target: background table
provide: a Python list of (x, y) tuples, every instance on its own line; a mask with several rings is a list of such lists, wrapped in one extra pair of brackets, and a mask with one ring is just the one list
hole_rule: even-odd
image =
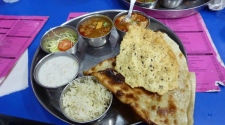
[[(119, 9), (126, 9), (126, 7), (122, 4), (120, 0), (21, 0), (18, 2), (10, 4), (0, 1), (0, 15), (12, 15), (49, 16), (49, 20), (47, 21), (45, 25), (29, 47), (29, 70), (30, 68), (32, 59), (36, 50), (39, 45), (40, 40), (43, 34), (49, 29), (55, 26), (57, 26), (65, 22), (70, 12), (90, 12), (102, 10)], [(11, 94), (6, 96), (0, 97), (0, 114), (2, 114), (24, 118), (54, 124), (59, 124), (61, 125), (66, 123), (58, 119), (48, 112), (38, 101), (33, 93), (31, 85), (29, 76), (28, 75), (29, 82), (29, 86), (27, 89), (17, 92)], [(225, 124), (225, 88), (221, 86), (221, 92), (209, 93), (196, 93), (195, 110), (194, 115), (195, 125), (220, 125)], [(224, 63), (225, 61), (225, 10), (219, 11), (210, 11), (207, 7), (202, 11), (200, 13), (203, 18), (211, 36), (218, 51)]]

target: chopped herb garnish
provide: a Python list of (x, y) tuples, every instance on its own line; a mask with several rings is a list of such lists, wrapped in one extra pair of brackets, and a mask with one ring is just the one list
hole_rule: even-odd
[(103, 25), (105, 27), (107, 27), (108, 23), (107, 25), (107, 22), (104, 22)]

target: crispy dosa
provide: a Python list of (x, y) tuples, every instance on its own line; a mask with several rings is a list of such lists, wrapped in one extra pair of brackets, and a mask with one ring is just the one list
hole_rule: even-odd
[(172, 49), (171, 45), (165, 44), (169, 37), (166, 37), (167, 35), (160, 32), (155, 32), (149, 29), (145, 29), (141, 27), (135, 26), (129, 26), (129, 30), (123, 39), (120, 46), (120, 52), (117, 56), (115, 69), (125, 77), (125, 82), (133, 88), (136, 87), (143, 87), (147, 90), (152, 92), (156, 92), (161, 95), (165, 94), (165, 93), (178, 87), (178, 74), (179, 66), (178, 61), (175, 54)]

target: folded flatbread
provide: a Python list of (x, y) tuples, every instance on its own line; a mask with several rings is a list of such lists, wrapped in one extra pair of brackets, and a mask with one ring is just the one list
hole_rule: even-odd
[[(171, 91), (163, 95), (158, 95), (157, 93), (153, 93), (146, 90), (141, 87), (132, 88), (124, 82), (124, 77), (116, 71), (114, 70), (114, 66), (116, 58), (111, 58), (100, 63), (88, 71), (84, 72), (85, 75), (90, 75), (94, 76), (109, 90), (122, 102), (132, 107), (132, 108), (145, 122), (149, 124), (166, 125), (193, 125), (193, 113), (195, 94), (195, 74), (184, 70), (179, 72), (179, 84), (178, 88)], [(104, 66), (105, 70), (102, 69), (102, 66)], [(106, 68), (108, 64), (108, 68)]]
[[(84, 75), (90, 75), (94, 76), (109, 90), (123, 103), (129, 105), (145, 122), (149, 124), (164, 125), (193, 125), (193, 115), (195, 95), (195, 89), (196, 77), (194, 73), (188, 71), (187, 63), (185, 57), (180, 50), (177, 44), (164, 33), (158, 33), (165, 40), (165, 44), (169, 45), (169, 47), (174, 48), (170, 50), (174, 55), (177, 61), (179, 67), (178, 72), (178, 77), (177, 81), (178, 81), (177, 87), (161, 95), (156, 92), (152, 92), (147, 90), (143, 87), (132, 87), (125, 82), (125, 77), (120, 73), (116, 69), (117, 57), (107, 59), (88, 70), (83, 72)], [(125, 36), (124, 38), (129, 38)]]

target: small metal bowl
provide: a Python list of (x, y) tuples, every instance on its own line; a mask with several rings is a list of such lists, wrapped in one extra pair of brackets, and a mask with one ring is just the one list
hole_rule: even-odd
[[(59, 26), (52, 28), (45, 33), (42, 38), (41, 41), (40, 45), (43, 51), (47, 52), (45, 53), (50, 53), (62, 51), (66, 51), (75, 55), (77, 51), (78, 41), (78, 34), (75, 28), (71, 26), (66, 25), (64, 26)], [(69, 45), (69, 48), (64, 48), (60, 50), (59, 49), (59, 45), (64, 45), (62, 44), (58, 44), (61, 43), (58, 41), (62, 41), (64, 40), (73, 41), (73, 44)], [(63, 44), (66, 45), (68, 45), (69, 44)], [(52, 49), (49, 48), (51, 47)], [(51, 44), (53, 45), (50, 45)]]
[(39, 85), (48, 89), (54, 89), (59, 88), (66, 85), (70, 81), (71, 81), (77, 77), (79, 70), (79, 62), (78, 58), (74, 55), (70, 53), (64, 52), (56, 52), (47, 55), (40, 60), (35, 67), (33, 76), (35, 80)]
[(135, 4), (136, 5), (147, 8), (152, 9), (154, 9), (158, 1), (159, 0), (155, 0), (152, 2), (142, 2), (136, 1)]
[[(105, 88), (95, 77), (91, 76), (84, 76), (75, 79), (68, 84), (61, 93), (59, 102), (60, 108), (62, 112), (68, 119), (72, 121), (76, 124), (93, 124), (96, 122), (98, 122), (103, 119), (106, 115), (111, 106), (113, 98), (113, 97), (112, 93)], [(102, 93), (104, 97), (100, 97)]]
[(182, 0), (159, 0), (159, 3), (163, 6), (167, 8), (172, 8), (170, 9), (178, 7), (180, 5), (182, 5), (180, 4), (184, 1)]
[[(113, 26), (113, 22), (112, 21), (108, 16), (98, 14), (94, 14), (83, 18), (83, 19), (79, 21), (76, 28), (79, 34), (88, 45), (94, 47), (100, 47), (106, 44), (109, 39)], [(90, 37), (91, 36), (86, 36), (83, 34), (82, 34), (80, 30), (81, 26), (83, 26), (83, 23), (87, 22), (89, 20), (96, 18), (94, 19), (98, 18), (102, 18), (108, 21), (111, 24), (108, 24), (110, 27), (107, 33), (100, 36)], [(92, 30), (93, 29), (97, 29), (95, 28), (98, 26), (95, 24), (92, 25), (95, 26), (96, 26), (96, 27), (93, 28), (92, 26)], [(104, 26), (103, 23), (102, 26)], [(91, 20), (90, 22), (92, 22)], [(96, 34), (96, 30), (95, 31)]]
[[(122, 16), (126, 16), (128, 13), (128, 11), (123, 11), (119, 13), (114, 17), (113, 22), (116, 29), (120, 37), (123, 38), (126, 33), (126, 32), (122, 30), (117, 27), (118, 20), (116, 20)], [(139, 14), (145, 17), (148, 21), (148, 23), (145, 28), (149, 26), (150, 24), (150, 18), (149, 18), (147, 14), (146, 16), (146, 14), (142, 12), (137, 10), (133, 10), (132, 15), (134, 13)]]

